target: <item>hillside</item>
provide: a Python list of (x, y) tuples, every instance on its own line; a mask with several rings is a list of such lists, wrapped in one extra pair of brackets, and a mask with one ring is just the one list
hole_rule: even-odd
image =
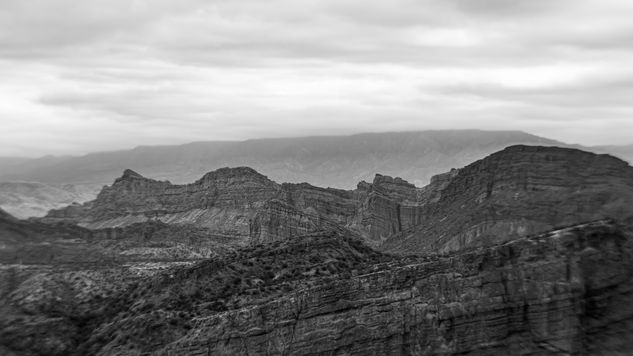
[(487, 245), (507, 239), (538, 233), (559, 226), (564, 226), (580, 222), (610, 217), (633, 223), (633, 168), (620, 159), (607, 155), (600, 155), (574, 149), (532, 146), (512, 146), (460, 169), (440, 193), (441, 197), (436, 202), (420, 208), (417, 212), (419, 218), (414, 226), (390, 237), (382, 247), (388, 251), (405, 253), (459, 250), (468, 247)]
[(95, 200), (84, 204), (51, 211), (42, 222), (71, 222), (90, 229), (122, 228), (131, 224), (158, 221), (170, 225), (190, 225), (236, 241), (258, 242), (284, 240), (296, 235), (324, 230), (355, 233), (372, 246), (397, 253), (437, 252), (491, 244), (501, 238), (515, 238), (585, 221), (611, 217), (627, 222), (633, 219), (633, 168), (618, 158), (567, 148), (517, 145), (509, 147), (459, 169), (435, 176), (427, 186), (418, 187), (402, 179), (377, 174), (371, 182), (360, 181), (354, 191), (323, 188), (308, 184), (278, 183), (248, 167), (224, 168), (210, 172), (191, 184), (178, 184), (147, 178), (129, 169), (110, 186), (104, 187)]
[(610, 221), (597, 221), (464, 253), (401, 258), (374, 251), (352, 237), (328, 232), (297, 236), (290, 240), (246, 247), (235, 252), (192, 265), (173, 268), (141, 279), (105, 271), (84, 276), (79, 271), (47, 275), (49, 297), (36, 297), (44, 281), (36, 275), (20, 283), (14, 276), (13, 289), (1, 300), (0, 350), (17, 354), (80, 355), (194, 354), (198, 355), (309, 354), (458, 354), (621, 354), (633, 347), (628, 336), (633, 328), (633, 254), (631, 230)]
[(0, 209), (0, 353), (12, 355), (265, 354), (460, 354), (571, 354), (622, 353), (633, 347), (628, 337), (633, 327), (633, 168), (620, 159), (569, 148), (515, 145), (459, 168), (433, 177), (428, 185), (419, 188), (401, 178), (376, 174), (370, 182), (362, 181), (352, 190), (324, 188), (305, 183), (278, 183), (249, 167), (220, 168), (186, 185), (148, 178), (128, 168), (93, 200), (51, 211), (45, 218), (18, 220)]

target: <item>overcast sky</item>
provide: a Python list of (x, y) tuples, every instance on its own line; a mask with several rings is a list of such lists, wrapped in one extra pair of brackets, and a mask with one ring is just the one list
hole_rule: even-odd
[(595, 144), (633, 144), (633, 0), (394, 0), (384, 1), (338, 0), (226, 0), (0, 0), (0, 155), (76, 154), (154, 144), (171, 144), (195, 141), (451, 128), (516, 129), (572, 143)]

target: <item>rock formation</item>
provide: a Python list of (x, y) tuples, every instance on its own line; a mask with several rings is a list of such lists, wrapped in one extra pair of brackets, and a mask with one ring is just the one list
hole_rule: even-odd
[(354, 191), (315, 187), (309, 184), (278, 184), (248, 167), (226, 168), (211, 172), (192, 184), (180, 185), (149, 179), (128, 170), (110, 186), (104, 188), (95, 201), (50, 212), (45, 221), (72, 221), (90, 229), (113, 228), (153, 220), (171, 224), (187, 224), (208, 229), (215, 234), (254, 241), (272, 241), (323, 229), (334, 230), (346, 229), (363, 237), (370, 245), (398, 253), (459, 250), (466, 247), (483, 245), (540, 232), (556, 227), (607, 217), (629, 220), (633, 215), (633, 170), (625, 161), (606, 155), (598, 155), (578, 150), (553, 147), (513, 146), (462, 168), (435, 176), (427, 186), (418, 188), (402, 179), (377, 174), (372, 183), (360, 182)]
[(454, 175), (441, 191), (441, 198), (421, 209), (416, 226), (393, 236), (383, 247), (386, 251), (399, 252), (423, 252), (452, 251), (474, 246), (480, 246), (540, 232), (560, 226), (609, 217), (631, 222), (633, 218), (633, 168), (623, 161), (608, 155), (599, 155), (578, 150), (552, 147), (512, 146), (463, 168)]
[(49, 220), (60, 219), (75, 221), (80, 225), (92, 229), (113, 228), (151, 220), (158, 220), (172, 224), (193, 224), (197, 226), (213, 228), (216, 232), (231, 235), (248, 235), (249, 219), (254, 215), (256, 210), (279, 193), (279, 185), (269, 180), (264, 176), (247, 167), (227, 168), (208, 173), (194, 183), (185, 185), (174, 185), (167, 181), (158, 181), (143, 177), (135, 172), (128, 170), (110, 186), (104, 187), (95, 200), (86, 204), (81, 208), (71, 207), (72, 211), (65, 209), (51, 211), (48, 215)]
[[(625, 353), (633, 348), (629, 336), (633, 326), (633, 168), (615, 157), (553, 147), (513, 146), (466, 166), (437, 176), (421, 189), (402, 179), (377, 174), (371, 183), (362, 181), (355, 190), (322, 188), (306, 184), (279, 184), (247, 167), (227, 168), (208, 173), (194, 183), (182, 185), (146, 178), (129, 169), (91, 202), (51, 211), (45, 219), (18, 220), (0, 211), (0, 354), (16, 355), (259, 354), (418, 354), (576, 354)], [(610, 215), (620, 222), (602, 219)]]
[[(629, 352), (633, 344), (628, 336), (633, 327), (633, 271), (632, 238), (607, 221), (564, 229), (468, 253), (380, 264), (367, 271), (361, 268), (349, 278), (319, 278), (312, 287), (296, 289), (287, 294), (252, 304), (247, 296), (226, 312), (201, 313), (192, 319), (190, 330), (152, 350), (159, 355), (208, 353), (221, 355), (244, 354), (348, 354), (357, 355), (380, 354), (405, 355), (466, 354), (585, 354)], [(104, 354), (113, 354), (123, 346), (115, 340), (103, 347)], [(124, 319), (117, 327), (124, 327), (130, 323)], [(133, 339), (127, 347), (136, 348)]]
[[(85, 335), (76, 333), (77, 325), (65, 323), (66, 329), (75, 333), (78, 344), (63, 343), (64, 336), (49, 332), (48, 344), (69, 346), (49, 354), (69, 354), (130, 355), (146, 353), (157, 355), (192, 354), (234, 355), (261, 354), (391, 354), (395, 355), (478, 354), (611, 354), (628, 352), (633, 346), (628, 336), (633, 328), (633, 238), (630, 230), (610, 221), (597, 221), (471, 251), (442, 255), (399, 257), (375, 252), (353, 237), (329, 233), (310, 234), (293, 239), (249, 247), (228, 255), (163, 273), (115, 293), (106, 293), (100, 311), (84, 320)], [(13, 350), (42, 345), (44, 338), (27, 345), (4, 327), (3, 345)], [(32, 301), (23, 305), (13, 296), (15, 308), (32, 308), (45, 301)], [(70, 309), (56, 314), (72, 313)]]

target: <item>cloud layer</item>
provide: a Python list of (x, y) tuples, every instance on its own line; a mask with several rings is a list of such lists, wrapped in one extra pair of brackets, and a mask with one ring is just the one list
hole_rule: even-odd
[(0, 155), (75, 154), (147, 144), (169, 144), (195, 141), (397, 130), (453, 128), (519, 129), (557, 139), (587, 144), (630, 143), (633, 125), (633, 3), (625, 0), (542, 0), (520, 1), (492, 0), (396, 0), (374, 4), (358, 0), (270, 0), (205, 1), (201, 0), (2, 0), (0, 10)]

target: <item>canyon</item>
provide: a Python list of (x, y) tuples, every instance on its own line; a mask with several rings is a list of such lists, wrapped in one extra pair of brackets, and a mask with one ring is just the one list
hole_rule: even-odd
[(286, 239), (298, 233), (307, 233), (327, 229), (345, 229), (361, 236), (369, 245), (395, 252), (420, 252), (456, 250), (498, 242), (497, 236), (506, 239), (532, 234), (562, 226), (610, 217), (629, 223), (633, 218), (633, 167), (615, 157), (566, 148), (518, 145), (509, 147), (462, 168), (434, 176), (429, 185), (420, 188), (402, 179), (376, 174), (371, 184), (362, 180), (353, 191), (318, 187), (305, 183), (277, 183), (248, 167), (224, 168), (206, 174), (194, 183), (182, 185), (150, 179), (128, 169), (110, 186), (105, 186), (94, 201), (51, 211), (42, 221), (51, 222), (72, 222), (89, 229), (116, 228), (149, 221), (158, 221), (172, 225), (192, 225), (238, 241), (256, 241)]
[(89, 202), (52, 210), (44, 217), (19, 220), (0, 209), (0, 353), (10, 355), (167, 355), (186, 354), (361, 355), (508, 354), (541, 355), (624, 354), (633, 348), (627, 336), (633, 329), (633, 167), (613, 156), (560, 147), (512, 145), (465, 166), (433, 176), (427, 186), (419, 187), (401, 178), (376, 173), (370, 182), (360, 181), (354, 190), (324, 188), (305, 183), (278, 183), (249, 167), (219, 168), (186, 185), (148, 178), (128, 168)]

